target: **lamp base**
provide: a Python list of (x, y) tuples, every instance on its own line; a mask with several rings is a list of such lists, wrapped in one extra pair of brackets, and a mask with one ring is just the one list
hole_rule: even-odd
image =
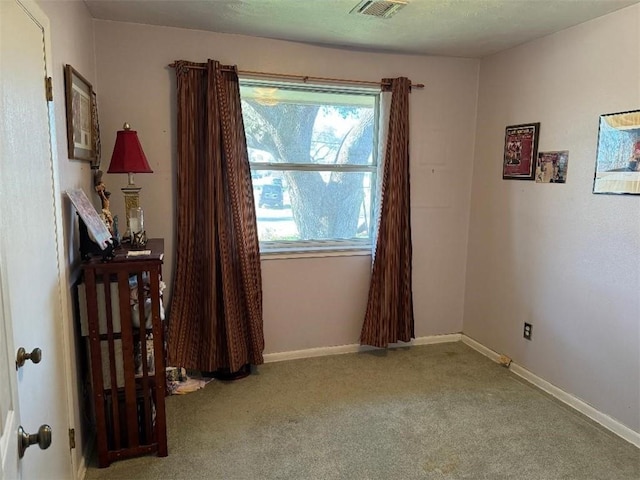
[(137, 187), (135, 184), (130, 184), (125, 187), (121, 188), (124, 195), (124, 199), (126, 219), (126, 231), (123, 237), (123, 239), (127, 238), (131, 240), (132, 234), (130, 227), (130, 213), (131, 209), (139, 207), (139, 192), (141, 191), (141, 187)]

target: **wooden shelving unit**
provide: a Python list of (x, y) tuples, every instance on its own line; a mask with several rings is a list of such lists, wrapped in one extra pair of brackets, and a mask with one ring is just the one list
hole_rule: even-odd
[(91, 258), (82, 264), (83, 275), (79, 293), (80, 308), (83, 334), (87, 336), (90, 362), (91, 392), (95, 418), (99, 467), (108, 467), (112, 461), (156, 452), (158, 456), (167, 456), (165, 401), (164, 331), (160, 313), (161, 305), (161, 285), (164, 243), (162, 239), (150, 239), (145, 249), (151, 250), (151, 255), (127, 257), (129, 251), (126, 247), (115, 250), (115, 258), (104, 263), (101, 258)]

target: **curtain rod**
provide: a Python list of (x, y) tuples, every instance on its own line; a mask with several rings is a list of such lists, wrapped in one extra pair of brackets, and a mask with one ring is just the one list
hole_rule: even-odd
[[(362, 86), (382, 86), (386, 83), (367, 81), (342, 79), (326, 77), (318, 77), (289, 74), (283, 74), (254, 71), (245, 71), (239, 70), (236, 72), (240, 75), (255, 77), (277, 78), (301, 81), (305, 83), (310, 82), (320, 82), (331, 83), (350, 84)], [(191, 65), (186, 68), (195, 69), (206, 69), (206, 66), (195, 65)], [(424, 88), (424, 84), (416, 84), (412, 83), (411, 88)], [(222, 67), (222, 71), (234, 71), (234, 69)], [(167, 65), (171, 68), (175, 68), (175, 63)]]

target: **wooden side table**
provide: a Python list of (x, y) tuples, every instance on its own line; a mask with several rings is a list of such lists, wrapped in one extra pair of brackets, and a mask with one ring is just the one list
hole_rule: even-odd
[(167, 445), (165, 407), (165, 383), (164, 332), (161, 317), (161, 283), (164, 243), (163, 239), (150, 239), (145, 248), (152, 253), (142, 256), (129, 256), (130, 249), (123, 247), (115, 251), (115, 258), (103, 263), (100, 258), (92, 258), (82, 264), (83, 282), (78, 289), (83, 335), (87, 335), (90, 364), (92, 398), (95, 417), (99, 468), (109, 466), (112, 461), (156, 452), (158, 456), (168, 456)]

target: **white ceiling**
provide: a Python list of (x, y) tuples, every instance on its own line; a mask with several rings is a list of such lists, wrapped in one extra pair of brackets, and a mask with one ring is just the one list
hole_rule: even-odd
[(639, 2), (640, 0), (408, 0), (409, 4), (389, 19), (348, 14), (360, 0), (95, 0), (84, 0), (94, 18), (247, 35), (363, 50), (417, 54), (468, 57), (482, 57), (578, 24)]

